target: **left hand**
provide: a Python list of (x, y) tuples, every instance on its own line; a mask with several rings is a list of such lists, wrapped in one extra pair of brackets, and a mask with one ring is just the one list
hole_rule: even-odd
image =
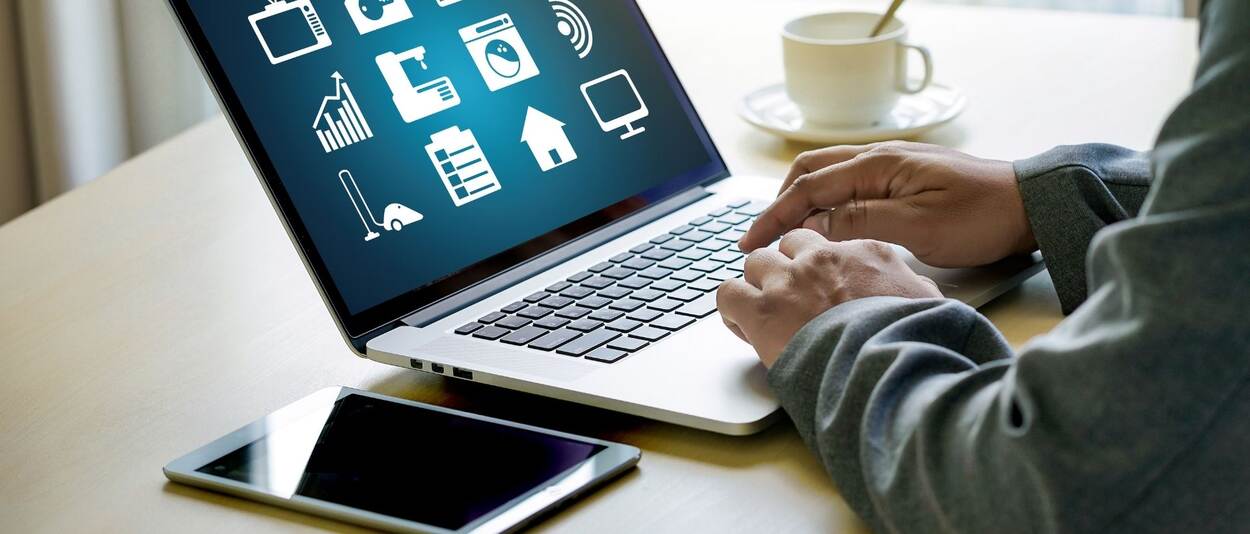
[(747, 257), (743, 279), (731, 279), (722, 284), (717, 295), (718, 307), (725, 323), (734, 333), (754, 347), (765, 366), (772, 367), (794, 335), (811, 320), (833, 307), (848, 301), (875, 296), (895, 296), (909, 298), (941, 298), (942, 294), (933, 281), (914, 272), (890, 245), (875, 241), (832, 242), (813, 230), (801, 229), (788, 232), (780, 242), (778, 251), (770, 248), (757, 249)]

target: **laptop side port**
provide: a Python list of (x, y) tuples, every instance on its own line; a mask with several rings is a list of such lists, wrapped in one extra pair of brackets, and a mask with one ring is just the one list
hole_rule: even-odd
[(458, 368), (453, 368), (453, 376), (457, 378), (468, 380), (473, 380), (473, 373), (470, 371)]
[(419, 361), (415, 359), (410, 359), (409, 365), (412, 369), (419, 370), (423, 370), (424, 366), (423, 362)]
[(440, 374), (445, 374), (445, 369), (443, 365), (434, 363), (431, 363), (430, 367), (432, 372)]

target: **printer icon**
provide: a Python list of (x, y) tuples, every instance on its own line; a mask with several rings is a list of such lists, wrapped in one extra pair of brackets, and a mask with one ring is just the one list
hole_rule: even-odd
[(413, 14), (406, 0), (345, 0), (344, 4), (351, 19), (361, 35), (369, 33), (412, 18)]

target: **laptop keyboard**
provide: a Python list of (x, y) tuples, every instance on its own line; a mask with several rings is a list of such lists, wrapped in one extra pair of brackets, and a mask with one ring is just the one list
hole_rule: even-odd
[(615, 363), (713, 314), (716, 310), (716, 290), (724, 280), (741, 277), (745, 257), (735, 245), (768, 203), (742, 200), (731, 203), (627, 250), (601, 263), (456, 329), (455, 334), (609, 364)]

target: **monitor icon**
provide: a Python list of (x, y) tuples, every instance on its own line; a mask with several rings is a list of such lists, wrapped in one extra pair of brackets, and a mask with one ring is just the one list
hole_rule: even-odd
[(604, 132), (625, 128), (626, 132), (621, 135), (622, 140), (628, 139), (646, 131), (644, 127), (635, 127), (634, 123), (648, 117), (650, 112), (629, 73), (623, 69), (585, 83), (581, 87), (581, 92)]

